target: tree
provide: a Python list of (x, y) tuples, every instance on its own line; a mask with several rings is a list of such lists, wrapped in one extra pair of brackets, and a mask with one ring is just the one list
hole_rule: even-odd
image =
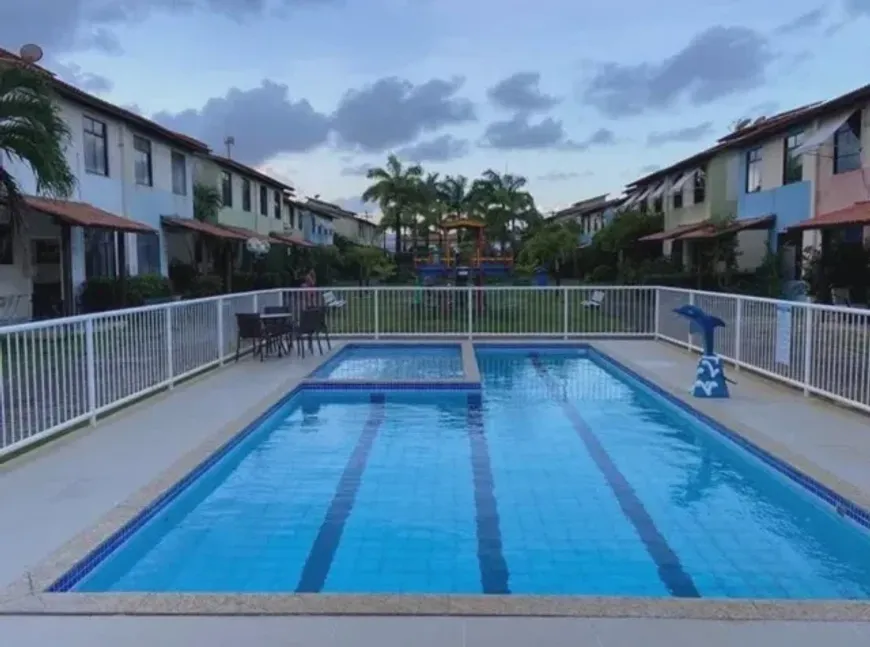
[(193, 199), (194, 217), (197, 221), (215, 223), (218, 221), (218, 216), (223, 204), (221, 195), (217, 188), (212, 186), (200, 183), (194, 185)]
[(374, 183), (363, 192), (362, 199), (366, 202), (375, 202), (379, 204), (385, 218), (389, 215), (388, 223), (392, 225), (396, 234), (395, 251), (398, 255), (401, 251), (401, 235), (405, 219), (419, 201), (419, 188), (423, 173), (422, 167), (416, 164), (404, 167), (396, 155), (392, 154), (388, 157), (386, 167), (369, 169), (365, 176)]
[(516, 232), (519, 227), (524, 228), (537, 212), (531, 194), (526, 190), (527, 178), (510, 174), (500, 174), (491, 169), (484, 172), (481, 178), (472, 184), (470, 201), (475, 205), (486, 223), (489, 237), (499, 241), (502, 251), (516, 248)]
[(396, 267), (390, 258), (381, 249), (374, 247), (357, 245), (349, 249), (347, 253), (349, 261), (356, 264), (359, 269), (361, 281), (367, 284), (371, 279), (379, 280), (383, 280), (395, 273)]
[(65, 156), (65, 150), (70, 138), (70, 133), (50, 86), (50, 77), (36, 68), (22, 64), (8, 63), (0, 67), (0, 201), (5, 201), (13, 227), (22, 227), (26, 204), (17, 180), (2, 165), (4, 158), (25, 163), (35, 175), (37, 193), (67, 199), (75, 189), (76, 179)]
[(569, 260), (578, 249), (580, 233), (579, 226), (572, 222), (550, 222), (536, 228), (534, 232), (525, 242), (519, 256), (520, 263), (528, 271), (533, 270), (538, 267), (545, 267), (553, 273), (559, 285), (562, 265)]

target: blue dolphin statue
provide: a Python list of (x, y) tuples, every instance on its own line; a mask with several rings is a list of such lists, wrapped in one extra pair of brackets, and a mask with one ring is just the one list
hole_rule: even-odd
[(702, 333), (704, 340), (704, 354), (708, 356), (714, 355), (714, 337), (715, 329), (719, 327), (725, 327), (725, 322), (719, 318), (708, 314), (696, 305), (684, 305), (672, 310), (677, 314), (686, 318), (692, 323), (694, 329)]
[(716, 328), (725, 327), (725, 322), (719, 318), (708, 314), (698, 307), (693, 305), (684, 305), (672, 311), (690, 321), (690, 331), (703, 333), (704, 349), (703, 354), (699, 360), (693, 391), (694, 397), (707, 398), (729, 398), (729, 393), (727, 382), (732, 382), (725, 376), (723, 361), (714, 353), (714, 338)]

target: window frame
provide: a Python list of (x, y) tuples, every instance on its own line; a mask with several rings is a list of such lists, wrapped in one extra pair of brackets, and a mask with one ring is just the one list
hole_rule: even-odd
[(273, 194), (273, 214), (274, 218), (280, 220), (282, 217), (282, 193), (276, 189)]
[[(184, 196), (188, 195), (187, 184), (187, 156), (180, 152), (173, 150), (170, 157), (171, 167), (172, 189), (174, 195)], [(178, 178), (177, 175), (178, 168), (177, 163), (180, 162), (181, 183), (180, 187), (177, 183)]]
[(672, 209), (679, 209), (683, 208), (684, 200), (684, 190), (682, 187), (679, 191), (672, 193)]
[(268, 217), (268, 189), (264, 185), (260, 185), (259, 190), (259, 211), (260, 215)]
[(703, 204), (706, 199), (706, 169), (698, 169), (693, 177), (692, 184), (693, 204)]
[[(134, 161), (134, 177), (137, 185), (142, 186), (153, 187), (153, 183), (154, 179), (153, 175), (153, 147), (150, 139), (135, 134), (133, 137)], [(140, 167), (140, 163), (139, 155), (144, 155), (145, 166), (147, 173), (147, 177), (144, 182), (138, 175), (138, 170)]]
[(241, 189), (241, 207), (244, 212), (252, 212), (252, 182), (247, 178), (242, 178)]
[(798, 156), (794, 156), (790, 153), (802, 144), (805, 138), (806, 131), (802, 129), (788, 134), (783, 140), (783, 157), (782, 180), (783, 186), (796, 183), (803, 181), (803, 166), (802, 155)]
[[(110, 173), (109, 168), (108, 143), (108, 130), (106, 122), (87, 115), (83, 115), (83, 138), (84, 160), (85, 173), (96, 175), (103, 177), (109, 177)], [(88, 142), (91, 138), (102, 142), (102, 155), (100, 160), (104, 168), (101, 170), (97, 168), (88, 168), (88, 161), (87, 148)], [(102, 129), (102, 133), (96, 132), (88, 127), (92, 124), (98, 124)]]
[[(750, 149), (745, 152), (745, 165), (744, 190), (747, 194), (760, 192), (762, 189), (762, 169), (761, 167), (763, 159), (761, 146), (757, 146)], [(750, 188), (750, 179), (755, 177), (757, 174), (757, 186)]]
[[(862, 169), (862, 154), (861, 145), (862, 129), (863, 125), (862, 122), (863, 110), (856, 110), (834, 134), (833, 141), (834, 146), (833, 157), (833, 174), (842, 174)], [(840, 150), (843, 144), (839, 139), (848, 133), (855, 137), (857, 144), (856, 151), (841, 155)], [(853, 160), (854, 166), (843, 166), (843, 160)]]
[(229, 208), (233, 208), (233, 197), (232, 174), (228, 171), (222, 169), (220, 173), (221, 197), (223, 207)]

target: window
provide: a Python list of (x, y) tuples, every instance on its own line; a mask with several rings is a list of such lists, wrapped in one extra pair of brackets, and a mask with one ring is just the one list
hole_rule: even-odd
[(152, 153), (151, 142), (147, 139), (138, 136), (134, 136), (133, 144), (134, 148), (134, 170), (135, 180), (137, 184), (145, 186), (153, 186), (153, 176)]
[(704, 202), (706, 198), (706, 174), (704, 170), (700, 169), (695, 172), (693, 180), (693, 204), (700, 204)]
[(232, 207), (233, 203), (232, 178), (231, 174), (226, 171), (221, 171), (221, 189), (222, 203), (224, 207)]
[(158, 234), (137, 234), (137, 249), (138, 271), (138, 275), (153, 275), (161, 273), (160, 252), (160, 240)]
[(856, 170), (861, 168), (861, 110), (852, 114), (845, 124), (838, 129), (834, 136), (834, 173), (838, 174)]
[(85, 248), (85, 271), (86, 279), (99, 278), (112, 278), (117, 275), (116, 254), (116, 240), (114, 231), (101, 229), (88, 228), (84, 230)]
[(293, 208), (292, 203), (289, 208), (289, 222), (291, 229), (295, 227), (294, 223), (295, 219), (294, 209)]
[(672, 204), (674, 209), (679, 209), (683, 207), (683, 188), (674, 193), (673, 194)]
[(658, 194), (658, 197), (655, 197), (653, 203), (653, 213), (657, 214), (661, 214), (663, 211), (663, 196)]
[(762, 156), (762, 151), (761, 147), (756, 147), (746, 152), (746, 176), (745, 189), (746, 193), (751, 193), (760, 191), (762, 186), (761, 170)]
[(784, 141), (783, 172), (783, 185), (800, 182), (803, 178), (802, 155), (794, 155), (793, 151), (804, 142), (804, 131), (800, 131), (786, 137)]
[(171, 157), (172, 187), (174, 194), (183, 196), (187, 194), (187, 185), (186, 158), (184, 154), (173, 151)]
[(282, 195), (280, 191), (275, 191), (273, 198), (273, 214), (276, 219), (281, 219), (281, 203)]
[(252, 186), (250, 180), (243, 178), (242, 181), (242, 210), (249, 213), (252, 209)]
[(268, 195), (267, 188), (261, 185), (259, 193), (260, 214), (264, 216), (268, 216)]
[(104, 176), (108, 176), (108, 159), (106, 123), (84, 116), (84, 159), (86, 172)]
[(10, 265), (14, 264), (14, 246), (13, 231), (11, 225), (7, 224), (0, 224), (0, 265)]

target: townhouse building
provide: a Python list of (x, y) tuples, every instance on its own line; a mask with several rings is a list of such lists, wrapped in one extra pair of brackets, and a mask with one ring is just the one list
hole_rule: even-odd
[(308, 198), (304, 201), (294, 201), (293, 206), (302, 231), (304, 240), (312, 244), (320, 246), (332, 245), (335, 231), (334, 222), (343, 210), (336, 205), (321, 201), (315, 198)]
[(327, 212), (334, 217), (331, 224), (334, 233), (339, 235), (356, 244), (371, 246), (383, 246), (383, 237), (379, 232), (376, 224), (351, 211), (342, 208), (335, 204), (315, 199), (308, 199), (317, 214), (317, 209)]
[[(77, 312), (77, 301), (82, 285), (91, 278), (152, 273), (166, 275), (168, 268), (161, 218), (193, 219), (193, 158), (208, 151), (206, 144), (165, 128), (137, 114), (82, 91), (45, 71), (71, 135), (66, 151), (67, 160), (77, 179), (74, 195), (68, 200), (56, 200), (37, 195), (35, 178), (30, 167), (15, 160), (3, 160), (27, 196), (27, 227), (13, 235), (8, 214), (0, 214), (0, 291), (14, 307), (3, 315), (8, 319), (24, 319)], [(0, 61), (20, 62), (16, 55), (0, 49)]]
[(302, 241), (302, 231), (291, 204), (295, 188), (275, 179), (254, 168), (227, 157), (210, 154), (198, 157), (195, 169), (196, 182), (217, 190), (220, 196), (221, 204), (217, 220), (218, 224), (268, 238), (274, 234)]
[(609, 199), (607, 193), (590, 199), (576, 202), (569, 207), (556, 212), (551, 217), (555, 222), (572, 221), (578, 224), (581, 230), (579, 243), (582, 247), (589, 244), (596, 233), (606, 226), (610, 221), (623, 201), (623, 198)]

